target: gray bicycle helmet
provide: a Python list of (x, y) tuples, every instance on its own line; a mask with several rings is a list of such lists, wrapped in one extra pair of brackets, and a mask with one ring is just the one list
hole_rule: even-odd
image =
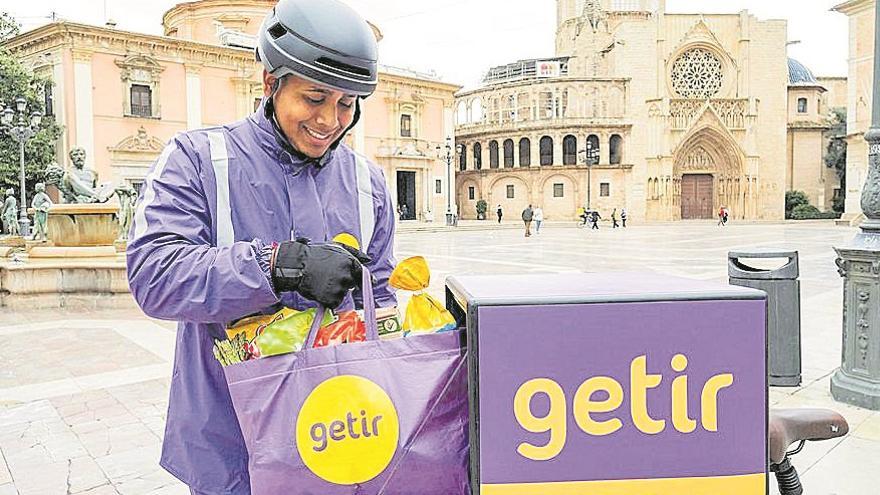
[(269, 73), (277, 77), (293, 74), (347, 93), (365, 97), (373, 93), (378, 83), (377, 59), (378, 55), (377, 43), (374, 33), (368, 24), (357, 12), (338, 0), (280, 0), (263, 23), (259, 32), (256, 56)]

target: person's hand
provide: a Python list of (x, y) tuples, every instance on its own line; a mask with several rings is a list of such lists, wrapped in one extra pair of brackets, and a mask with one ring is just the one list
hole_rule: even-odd
[(362, 263), (370, 263), (370, 257), (354, 248), (336, 242), (311, 244), (306, 240), (299, 239), (295, 241), (286, 241), (279, 244), (275, 249), (270, 267), (273, 284), (277, 292), (295, 291), (305, 297), (331, 309), (338, 307), (350, 289), (360, 287), (362, 278)]

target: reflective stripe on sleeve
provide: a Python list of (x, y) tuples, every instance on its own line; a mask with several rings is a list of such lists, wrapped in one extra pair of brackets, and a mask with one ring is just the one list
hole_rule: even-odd
[(355, 153), (356, 169), (356, 177), (358, 193), (358, 205), (360, 225), (360, 248), (362, 252), (367, 253), (375, 230), (375, 216), (371, 175), (368, 162), (362, 155)]
[(229, 162), (225, 136), (222, 132), (211, 131), (207, 133), (210, 149), (211, 159), (214, 172), (217, 190), (217, 228), (217, 247), (231, 246), (234, 241), (234, 231), (232, 221), (228, 172)]
[(177, 148), (173, 140), (162, 151), (152, 172), (147, 175), (144, 182), (144, 193), (135, 210), (134, 217), (135, 228), (133, 238), (138, 238), (142, 236), (146, 233), (148, 226), (146, 218), (146, 209), (155, 201), (156, 195), (154, 187), (154, 180), (161, 177), (171, 153)]

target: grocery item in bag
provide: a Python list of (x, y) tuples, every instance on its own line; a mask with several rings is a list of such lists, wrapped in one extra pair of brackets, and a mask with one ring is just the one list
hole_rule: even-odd
[(426, 333), (447, 331), (455, 329), (456, 325), (455, 319), (441, 303), (425, 292), (430, 282), (430, 270), (425, 259), (420, 256), (408, 258), (399, 263), (391, 275), (389, 283), (392, 287), (415, 292), (408, 304), (402, 328), (405, 333)]
[(357, 342), (362, 342), (366, 340), (365, 324), (356, 311), (349, 311), (340, 314), (336, 322), (319, 329), (315, 341), (315, 348), (332, 346), (341, 344)]
[[(252, 342), (257, 352), (259, 357), (265, 357), (297, 352), (303, 348), (311, 325), (315, 317), (315, 308), (296, 313), (289, 317), (271, 324), (264, 329)], [(320, 325), (325, 326), (336, 321), (332, 311), (327, 310)]]
[(227, 327), (226, 332), (229, 339), (233, 339), (240, 334), (244, 334), (243, 338), (249, 342), (253, 341), (256, 336), (260, 335), (265, 328), (271, 324), (289, 317), (300, 312), (300, 311), (289, 308), (283, 308), (272, 315), (256, 315), (240, 319)]

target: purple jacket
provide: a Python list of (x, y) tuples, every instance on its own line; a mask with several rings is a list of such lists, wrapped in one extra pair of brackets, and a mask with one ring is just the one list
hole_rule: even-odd
[[(368, 266), (378, 280), (374, 293), (379, 306), (394, 306), (397, 300), (387, 281), (395, 263), (393, 256), (394, 212), (381, 170), (342, 144), (329, 154), (321, 166), (295, 158), (281, 148), (261, 106), (250, 118), (224, 127), (197, 130), (178, 135), (169, 143), (147, 175), (136, 209), (127, 251), (128, 277), (132, 294), (147, 316), (179, 322), (161, 466), (198, 491), (219, 494), (250, 494), (246, 451), (221, 366), (212, 355), (213, 338), (224, 338), (225, 323), (283, 302), (287, 307), (304, 308), (312, 305), (293, 292), (279, 298), (271, 287), (261, 249), (270, 243), (300, 237), (322, 242), (344, 232), (356, 236), (373, 260)], [(350, 295), (342, 305), (349, 308), (354, 304)]]

